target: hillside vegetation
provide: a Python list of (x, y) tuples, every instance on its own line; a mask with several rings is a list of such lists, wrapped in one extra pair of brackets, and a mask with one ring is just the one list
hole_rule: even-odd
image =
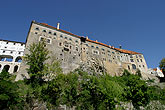
[[(91, 75), (81, 69), (76, 70), (67, 74), (63, 74), (60, 65), (60, 61), (53, 60), (51, 64), (44, 63), (46, 60), (51, 59), (48, 55), (49, 55), (49, 51), (45, 47), (45, 42), (39, 42), (38, 44), (34, 44), (30, 46), (29, 50), (30, 54), (25, 55), (24, 59), (30, 67), (27, 69), (29, 76), (30, 74), (30, 79), (25, 79), (21, 81), (14, 82), (15, 77), (4, 71), (0, 75), (0, 110), (32, 110), (36, 109), (41, 110), (47, 110), (45, 109), (55, 110), (65, 107), (69, 109), (84, 110), (113, 110), (111, 109), (120, 110), (125, 110), (126, 108), (133, 109), (147, 109), (145, 110), (156, 109), (163, 110), (165, 103), (165, 88), (162, 89), (158, 86), (148, 86), (153, 81), (147, 81), (141, 80), (140, 72), (137, 72), (137, 75), (133, 75), (126, 70), (123, 72), (123, 76), (117, 77), (118, 76), (112, 77), (105, 73), (101, 75), (94, 73)], [(156, 105), (152, 104), (155, 103)]]

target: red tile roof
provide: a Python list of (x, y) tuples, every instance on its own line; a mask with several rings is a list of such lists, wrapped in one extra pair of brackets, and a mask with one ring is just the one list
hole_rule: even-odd
[[(107, 45), (103, 43), (95, 41), (88, 39), (86, 39), (87, 41), (95, 43), (106, 47), (111, 48), (118, 51), (122, 53), (133, 54), (142, 54), (140, 53), (139, 53), (132, 51), (122, 49), (116, 48), (115, 48), (112, 46)], [(83, 37), (81, 36), (79, 36), (74, 34), (61, 29), (57, 29), (57, 28), (49, 25), (45, 23), (38, 23), (40, 24), (48, 27), (51, 28), (55, 29), (68, 34), (75, 36), (79, 38)]]

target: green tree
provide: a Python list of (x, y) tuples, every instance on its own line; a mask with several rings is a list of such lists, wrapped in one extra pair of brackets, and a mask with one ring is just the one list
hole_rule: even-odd
[(126, 86), (125, 90), (126, 94), (126, 100), (131, 101), (132, 101), (133, 104), (135, 108), (139, 109), (139, 106), (145, 106), (150, 102), (149, 89), (146, 83), (144, 82), (146, 81), (141, 80), (139, 76), (135, 75), (130, 75), (128, 76), (124, 76), (122, 77), (123, 81), (123, 84), (124, 82)]
[(164, 58), (160, 61), (159, 66), (161, 70), (162, 68), (165, 72), (165, 58)]
[(4, 71), (3, 70), (0, 74), (0, 108), (1, 110), (6, 109), (23, 109), (24, 100), (22, 99), (24, 99), (20, 93), (18, 89), (19, 89), (19, 87), (16, 81), (15, 83), (13, 80), (10, 79), (12, 79), (8, 72)]
[(24, 58), (27, 64), (28, 66), (29, 64), (29, 68), (27, 70), (28, 74), (29, 72), (30, 78), (28, 81), (31, 81), (29, 82), (33, 85), (31, 86), (35, 88), (35, 86), (40, 85), (42, 84), (43, 80), (43, 75), (44, 77), (43, 71), (45, 67), (44, 62), (45, 64), (45, 61), (50, 57), (48, 56), (49, 52), (48, 49), (45, 48), (45, 42), (41, 42), (37, 43), (34, 43), (31, 45), (30, 46), (28, 50), (29, 50), (29, 54), (26, 54)]

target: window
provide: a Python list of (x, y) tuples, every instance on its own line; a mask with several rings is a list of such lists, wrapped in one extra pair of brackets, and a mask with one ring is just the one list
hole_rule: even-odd
[(141, 62), (143, 62), (142, 58), (141, 60), (140, 58)]
[(145, 68), (144, 64), (143, 67), (144, 68)]
[(2, 52), (5, 53), (5, 51)]
[(49, 30), (49, 34), (52, 34), (51, 30), (50, 32)]
[(138, 66), (141, 67), (141, 65)]
[(64, 38), (67, 39), (67, 37)]
[(96, 49), (99, 49), (99, 47), (96, 47)]
[(86, 43), (85, 45), (89, 47), (88, 43), (87, 45)]
[(141, 57), (143, 56), (139, 55), (140, 58), (143, 58)]
[(132, 64), (132, 69), (136, 69), (136, 65), (134, 64)]
[(60, 41), (59, 46), (62, 46), (62, 43)]
[(5, 48), (7, 48), (6, 46)]
[(136, 57), (137, 58), (138, 58), (137, 54)]
[(13, 52), (14, 51), (9, 52), (12, 54)]
[(74, 42), (78, 43), (78, 40), (77, 40)]
[(130, 54), (130, 58), (133, 58), (132, 54), (131, 56)]
[(20, 52), (17, 54), (21, 54), (21, 52)]
[(8, 44), (8, 42), (5, 43)]
[(43, 32), (46, 32), (46, 30), (43, 30)]
[(38, 34), (36, 31), (35, 34)]
[(139, 62), (139, 59), (137, 59), (137, 62)]
[(69, 38), (70, 41), (73, 41), (71, 40), (73, 39)]
[(132, 59), (129, 60), (132, 62), (134, 62), (134, 60)]
[(111, 53), (116, 54), (114, 52)]
[(102, 47), (102, 51), (105, 51), (104, 47), (103, 49)]
[(56, 33), (53, 34), (56, 36)]
[(91, 45), (92, 48), (95, 48), (93, 47), (95, 46)]
[(20, 45), (23, 46), (23, 44)]
[(62, 37), (64, 36), (60, 35), (61, 38), (64, 38)]
[(47, 43), (50, 44), (51, 44), (51, 40), (49, 39), (47, 39)]
[(103, 58), (103, 61), (106, 61), (106, 58)]
[(76, 47), (76, 51), (78, 51), (78, 47)]
[(130, 71), (130, 66), (128, 64), (128, 68)]
[(39, 30), (38, 26), (37, 28), (36, 26), (35, 30)]
[(16, 43), (13, 43), (14, 46)]
[(106, 51), (110, 53), (110, 50)]

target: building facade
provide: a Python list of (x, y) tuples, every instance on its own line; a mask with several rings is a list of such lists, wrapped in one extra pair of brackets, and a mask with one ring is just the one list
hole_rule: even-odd
[[(88, 37), (84, 37), (76, 35), (58, 28), (60, 27), (58, 25), (57, 28), (44, 23), (40, 23), (33, 21), (32, 21), (26, 41), (26, 46), (27, 48), (30, 44), (40, 42), (38, 41), (46, 40), (46, 46), (51, 53), (51, 56), (55, 56), (57, 60), (61, 60), (61, 66), (63, 70), (64, 73), (67, 73), (77, 68), (83, 63), (89, 65), (93, 65), (99, 62), (104, 66), (109, 74), (114, 75), (118, 75), (120, 69), (127, 69), (131, 72), (136, 73), (134, 72), (138, 70), (137, 69), (141, 70), (143, 72), (147, 71), (148, 68), (145, 60), (143, 54), (119, 48), (116, 48), (112, 46), (101, 43), (97, 41), (90, 40)], [(22, 68), (20, 73), (25, 73), (25, 69), (27, 66), (26, 67), (24, 60), (20, 68)], [(25, 49), (25, 54), (27, 54), (29, 50)]]
[(4, 68), (7, 72), (11, 73), (15, 73), (19, 71), (17, 70), (19, 70), (22, 59), (23, 53), (24, 55), (25, 43), (21, 42), (10, 41), (6, 40), (0, 40), (0, 73)]

